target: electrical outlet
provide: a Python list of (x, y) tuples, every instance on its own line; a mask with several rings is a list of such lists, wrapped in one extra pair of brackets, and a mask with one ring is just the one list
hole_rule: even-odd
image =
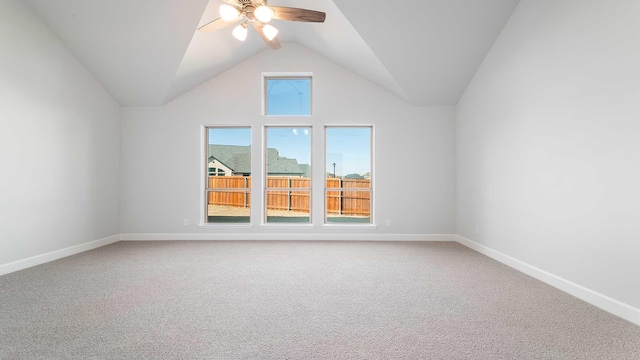
[(188, 219), (183, 219), (183, 224), (184, 226), (188, 226), (189, 224)]
[(387, 219), (386, 222), (386, 226), (388, 227), (392, 226), (391, 224), (391, 220), (389, 219)]
[(475, 226), (475, 232), (476, 234), (480, 234), (480, 228), (479, 226)]

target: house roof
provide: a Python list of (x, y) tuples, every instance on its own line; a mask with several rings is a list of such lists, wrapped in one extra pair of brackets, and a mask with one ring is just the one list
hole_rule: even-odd
[(299, 167), (302, 172), (303, 172), (303, 176), (309, 178), (311, 177), (311, 168), (309, 164), (299, 164)]
[[(520, 0), (406, 0), (398, 3), (385, 0), (272, 0), (272, 5), (306, 8), (327, 12), (326, 23), (318, 24), (274, 20), (272, 24), (280, 30), (278, 37), (283, 47), (292, 42), (298, 43), (415, 105), (455, 105)], [(234, 25), (209, 33), (196, 32), (199, 26), (219, 17), (219, 8), (224, 0), (93, 0), (25, 0), (36, 14), (122, 106), (148, 106), (161, 105), (201, 84), (262, 51), (269, 51), (254, 31), (250, 31), (246, 41), (240, 42), (231, 36)]]
[(209, 161), (211, 161), (211, 157), (214, 157), (232, 170), (237, 173), (251, 173), (251, 161), (250, 146), (213, 145), (209, 144)]
[[(212, 156), (230, 168), (236, 173), (251, 173), (251, 150), (250, 146), (220, 145), (209, 144), (209, 162)], [(278, 174), (305, 175), (305, 170), (311, 167), (306, 164), (302, 164), (302, 168), (296, 159), (292, 159), (280, 156), (278, 150), (274, 148), (267, 148), (268, 153), (267, 160), (269, 174)]]
[(300, 168), (298, 163), (296, 159), (291, 159), (284, 157), (280, 157), (278, 151), (269, 147), (268, 152), (267, 162), (268, 174), (280, 174), (285, 175), (289, 174), (294, 175), (300, 175), (305, 174)]

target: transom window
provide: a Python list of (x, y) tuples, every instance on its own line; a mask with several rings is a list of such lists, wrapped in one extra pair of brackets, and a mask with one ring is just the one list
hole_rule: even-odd
[(311, 76), (264, 76), (264, 103), (265, 105), (264, 114), (270, 116), (295, 115), (308, 116), (312, 114), (311, 107), (312, 103), (311, 96), (312, 80)]

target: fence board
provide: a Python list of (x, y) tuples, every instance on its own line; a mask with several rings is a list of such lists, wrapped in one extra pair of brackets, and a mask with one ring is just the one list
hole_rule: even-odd
[[(337, 214), (370, 216), (371, 210), (371, 184), (369, 179), (350, 179), (326, 178), (326, 189), (337, 189), (326, 191), (326, 209), (329, 214)], [(267, 180), (267, 209), (290, 210), (305, 212), (309, 212), (310, 206), (310, 190), (281, 190), (285, 189), (308, 189), (311, 182), (309, 178), (293, 178), (278, 176), (269, 176)], [(250, 197), (251, 177), (233, 176), (210, 176), (209, 181), (209, 188), (216, 190), (209, 191), (208, 204), (244, 207), (250, 207)], [(350, 189), (364, 189), (359, 191)], [(268, 190), (275, 188), (279, 190)]]

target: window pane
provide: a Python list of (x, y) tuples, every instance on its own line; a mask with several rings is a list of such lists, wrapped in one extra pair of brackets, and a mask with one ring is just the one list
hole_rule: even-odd
[(266, 89), (265, 93), (266, 99), (266, 115), (311, 115), (311, 77), (305, 77), (303, 78), (265, 78), (265, 83)]
[(311, 128), (307, 127), (298, 128), (288, 127), (267, 127), (266, 131), (267, 163), (266, 191), (266, 222), (310, 222), (309, 198), (311, 186)]
[(371, 127), (326, 127), (326, 194), (325, 201), (326, 219), (327, 223), (336, 222), (341, 223), (346, 222), (371, 223), (371, 161), (372, 157), (371, 138)]
[(326, 219), (327, 223), (371, 223), (371, 191), (368, 189), (361, 191), (326, 191)]
[(250, 223), (250, 191), (246, 190), (240, 191), (208, 191), (207, 208), (207, 222), (212, 223)]
[(251, 128), (208, 128), (207, 168), (207, 222), (215, 223), (240, 222), (246, 223), (250, 222), (251, 155)]

